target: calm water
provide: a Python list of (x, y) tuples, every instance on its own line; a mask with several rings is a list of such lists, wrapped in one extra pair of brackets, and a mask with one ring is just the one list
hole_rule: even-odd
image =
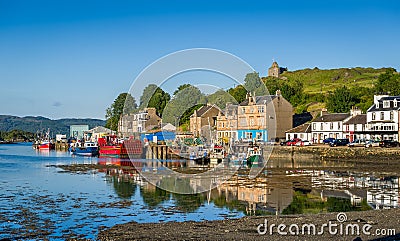
[[(17, 144), (13, 145), (0, 145), (0, 238), (21, 238), (36, 239), (45, 237), (53, 239), (63, 239), (67, 237), (78, 237), (95, 238), (100, 229), (129, 221), (144, 222), (192, 221), (211, 220), (241, 217), (245, 215), (275, 215), (361, 210), (385, 208), (398, 208), (400, 201), (398, 176), (387, 174), (360, 172), (348, 172), (344, 166), (337, 166), (337, 162), (330, 163), (314, 161), (308, 159), (297, 161), (280, 159), (268, 161), (269, 168), (256, 178), (248, 180), (247, 175), (240, 173), (228, 181), (209, 192), (193, 195), (180, 195), (168, 193), (145, 182), (138, 174), (115, 169), (70, 173), (48, 165), (80, 163), (98, 163), (98, 158), (72, 157), (66, 152), (37, 152), (28, 144)], [(317, 166), (335, 167), (338, 171), (315, 170)]]
[(30, 144), (0, 145), (0, 238), (23, 237), (30, 233), (39, 234), (39, 236), (31, 236), (32, 239), (44, 236), (63, 239), (64, 235), (83, 235), (88, 238), (94, 238), (102, 226), (110, 227), (116, 224), (132, 221), (141, 222), (157, 222), (198, 220), (213, 220), (240, 217), (244, 215), (242, 211), (216, 206), (213, 202), (209, 202), (201, 196), (196, 196), (190, 201), (181, 196), (173, 196), (162, 192), (156, 193), (154, 188), (147, 187), (143, 181), (139, 180), (135, 182), (123, 178), (107, 176), (103, 173), (99, 172), (87, 174), (59, 173), (60, 169), (45, 166), (55, 164), (86, 163), (97, 163), (97, 158), (87, 158), (71, 157), (68, 153), (51, 151), (46, 153), (34, 151)]

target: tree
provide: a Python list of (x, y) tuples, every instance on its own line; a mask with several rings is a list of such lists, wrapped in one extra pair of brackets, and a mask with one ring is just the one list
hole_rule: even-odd
[(343, 86), (343, 87), (335, 89), (333, 93), (329, 93), (327, 100), (327, 105), (326, 105), (329, 112), (338, 113), (344, 113), (349, 112), (350, 108), (355, 105), (358, 101), (357, 97), (353, 94), (350, 91), (346, 86)]
[(112, 105), (106, 110), (106, 127), (111, 129), (112, 130), (117, 131), (118, 127), (118, 123), (121, 116), (123, 114), (131, 113), (135, 111), (137, 107), (136, 101), (132, 95), (128, 93), (121, 93), (114, 101)]
[(376, 91), (379, 92), (384, 92), (389, 93), (392, 95), (400, 95), (400, 76), (397, 72), (396, 74), (394, 69), (388, 69), (385, 73), (381, 74), (378, 78), (378, 81), (376, 85)]
[(175, 90), (173, 94), (174, 96), (178, 94), (178, 93), (184, 89), (193, 86), (189, 84), (183, 84), (181, 85), (176, 89), (178, 90)]
[(259, 77), (259, 73), (255, 72), (251, 73), (248, 73), (245, 78), (244, 82), (245, 82), (244, 86), (247, 92), (255, 93), (256, 96), (266, 95), (267, 93), (267, 91), (266, 87)]
[(219, 107), (223, 109), (226, 107), (226, 103), (230, 102), (232, 103), (236, 103), (236, 102), (235, 98), (231, 96), (228, 92), (221, 90), (219, 90), (214, 93), (207, 96), (208, 103), (217, 105)]
[(155, 84), (150, 84), (143, 90), (143, 94), (140, 98), (140, 108), (142, 109), (151, 107), (156, 109), (158, 115), (162, 116), (163, 111), (170, 99), (170, 95)]
[(237, 102), (238, 103), (239, 103), (243, 102), (246, 98), (247, 90), (241, 85), (239, 85), (234, 88), (229, 89), (228, 92)]
[(164, 110), (163, 117), (163, 122), (167, 124), (167, 122), (178, 125), (178, 119), (180, 124), (184, 124), (190, 120), (190, 115), (194, 112), (194, 108), (195, 108), (199, 105), (206, 104), (207, 102), (206, 97), (201, 92), (198, 88), (191, 85), (179, 91), (174, 97), (166, 106)]

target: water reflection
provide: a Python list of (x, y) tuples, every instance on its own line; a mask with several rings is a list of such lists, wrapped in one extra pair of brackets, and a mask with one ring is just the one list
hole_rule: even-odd
[[(218, 207), (223, 207), (231, 210), (240, 211), (247, 215), (288, 214), (294, 214), (350, 211), (389, 208), (397, 208), (400, 202), (399, 189), (399, 178), (395, 176), (374, 173), (310, 170), (301, 169), (283, 170), (270, 168), (254, 179), (249, 179), (247, 171), (241, 171), (228, 180), (209, 191), (197, 194), (176, 194), (165, 191), (148, 183), (136, 172), (116, 169), (107, 175), (116, 175), (110, 179), (114, 184), (115, 191), (120, 197), (127, 198), (131, 197), (135, 191), (134, 185), (140, 186), (140, 195), (147, 206), (153, 208), (161, 205), (167, 201), (173, 201), (176, 211), (193, 212), (206, 203), (213, 203)], [(203, 180), (195, 180), (182, 178), (162, 177), (157, 185), (173, 191), (175, 187), (192, 193)], [(120, 181), (128, 179), (132, 181)]]

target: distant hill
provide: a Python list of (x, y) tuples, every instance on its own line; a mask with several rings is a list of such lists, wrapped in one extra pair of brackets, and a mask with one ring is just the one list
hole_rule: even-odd
[(332, 91), (336, 88), (346, 85), (348, 88), (360, 86), (369, 88), (373, 88), (376, 83), (378, 78), (380, 74), (385, 73), (389, 68), (378, 68), (380, 69), (355, 67), (355, 68), (323, 69), (313, 68), (315, 69), (305, 69), (294, 71), (287, 71), (282, 74), (281, 73), (281, 77), (291, 80), (299, 81), (303, 83), (305, 93), (310, 94), (325, 93), (329, 91)]
[(53, 135), (58, 134), (65, 134), (69, 135), (69, 126), (76, 124), (85, 124), (89, 125), (89, 128), (93, 128), (97, 126), (105, 126), (105, 120), (95, 119), (78, 119), (70, 118), (54, 120), (41, 116), (35, 117), (32, 116), (20, 117), (8, 115), (0, 115), (0, 131), (4, 131), (19, 130), (35, 133), (38, 131), (50, 129), (50, 130)]

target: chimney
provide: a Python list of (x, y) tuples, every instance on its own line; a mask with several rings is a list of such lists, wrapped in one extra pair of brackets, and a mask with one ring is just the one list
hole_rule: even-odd
[(278, 90), (276, 90), (276, 94), (274, 95), (278, 96), (281, 96), (281, 92), (278, 88)]
[(357, 107), (353, 106), (350, 111), (350, 115), (354, 117), (355, 116), (362, 114), (362, 111)]
[(321, 116), (328, 114), (328, 112), (326, 108), (322, 108), (324, 109), (321, 109)]

